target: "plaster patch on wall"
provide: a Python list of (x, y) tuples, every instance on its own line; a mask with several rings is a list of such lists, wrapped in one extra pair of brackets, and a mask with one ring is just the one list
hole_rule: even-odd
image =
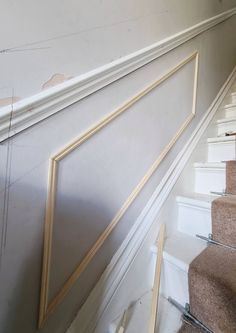
[(52, 76), (52, 77), (42, 85), (42, 90), (55, 86), (68, 80), (74, 77), (70, 76), (72, 77), (67, 77), (63, 74), (57, 73), (53, 75)]
[(22, 98), (18, 97), (7, 97), (5, 98), (1, 98), (0, 101), (0, 107), (1, 107), (13, 104), (17, 102)]

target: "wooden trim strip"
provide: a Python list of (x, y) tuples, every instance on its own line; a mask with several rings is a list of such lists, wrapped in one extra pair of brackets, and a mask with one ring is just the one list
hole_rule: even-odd
[(181, 62), (175, 67), (135, 96), (121, 107), (102, 120), (77, 139), (63, 148), (51, 158), (49, 170), (48, 196), (46, 209), (43, 262), (41, 290), (39, 322), (40, 329), (48, 317), (62, 301), (73, 285), (85, 269), (106, 240), (137, 196), (170, 150), (176, 142), (184, 130), (195, 115), (196, 95), (198, 71), (197, 72), (198, 65), (195, 66), (193, 93), (193, 104), (191, 113), (171, 140), (163, 150), (157, 159), (127, 199), (110, 223), (72, 274), (64, 284), (62, 288), (50, 303), (48, 298), (50, 275), (50, 268), (52, 241), (54, 217), (55, 200), (57, 183), (57, 175), (58, 163), (62, 160), (69, 154), (123, 113), (142, 98), (174, 74), (185, 65), (194, 59), (198, 63), (198, 52), (195, 52)]
[(83, 333), (93, 333), (94, 330), (113, 298), (114, 294), (125, 276), (133, 261), (137, 256), (141, 247), (155, 220), (165, 200), (168, 196), (191, 154), (204, 131), (226, 95), (236, 76), (236, 67), (235, 67), (218, 93), (214, 100), (206, 111), (206, 113), (193, 131), (190, 137), (184, 145), (179, 153), (171, 164), (164, 177), (149, 200), (142, 213), (135, 222), (127, 236), (123, 241), (121, 246), (114, 256), (111, 262), (107, 267), (102, 276), (80, 310), (70, 328), (69, 331), (73, 332), (79, 329)]
[(158, 248), (157, 254), (157, 258), (155, 270), (154, 284), (153, 291), (152, 299), (151, 312), (149, 326), (149, 333), (155, 333), (158, 312), (159, 294), (160, 289), (161, 273), (161, 269), (163, 256), (163, 252), (165, 233), (165, 224), (162, 224), (160, 228), (157, 244)]
[[(146, 47), (112, 62), (104, 65), (68, 81), (15, 103), (1, 108), (0, 117), (0, 142), (13, 136), (71, 105), (127, 75), (176, 48), (217, 25), (229, 19), (236, 14), (236, 7), (231, 9), (196, 24), (188, 28)], [(11, 122), (11, 127), (9, 130), (9, 120), (13, 111), (14, 116)]]

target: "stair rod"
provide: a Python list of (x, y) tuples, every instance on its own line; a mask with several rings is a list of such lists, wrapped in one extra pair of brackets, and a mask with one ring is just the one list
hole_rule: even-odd
[(210, 333), (214, 333), (206, 326), (193, 315), (192, 315), (190, 311), (190, 307), (188, 303), (186, 303), (185, 307), (180, 304), (175, 300), (170, 297), (169, 296), (168, 300), (171, 304), (179, 310), (182, 314), (183, 321), (187, 322), (190, 324), (194, 324), (196, 328), (197, 327), (204, 330), (205, 332)]
[(230, 197), (234, 196), (235, 198), (235, 194), (230, 193), (223, 191), (222, 192), (218, 191), (210, 191), (210, 194), (221, 196), (228, 197), (232, 196)]
[(236, 250), (236, 247), (228, 245), (226, 245), (220, 242), (214, 240), (212, 236), (212, 234), (208, 234), (210, 235), (207, 237), (200, 235), (197, 234), (196, 237), (205, 241), (211, 244), (221, 246), (232, 250)]

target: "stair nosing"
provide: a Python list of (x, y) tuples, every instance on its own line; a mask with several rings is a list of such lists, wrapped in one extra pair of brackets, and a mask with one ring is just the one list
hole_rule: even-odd
[[(224, 105), (223, 109), (224, 108), (225, 109), (232, 108), (236, 107), (236, 103), (232, 103)], [(232, 95), (235, 96), (236, 94), (236, 93), (235, 93), (231, 95), (232, 97)]]
[(236, 122), (236, 117), (226, 117), (221, 119), (220, 119), (216, 121), (217, 125), (217, 126), (223, 124), (227, 123)]
[[(178, 231), (176, 234), (171, 236), (166, 239), (166, 243), (171, 240), (178, 243), (183, 244), (183, 239), (186, 242), (187, 239), (192, 245), (195, 244), (190, 252), (194, 250), (195, 253), (191, 253), (191, 258), (183, 258), (177, 256), (179, 255), (175, 255), (170, 251), (170, 247), (164, 248), (163, 252), (163, 256), (164, 260), (171, 264), (175, 266), (186, 273), (188, 273), (190, 263), (207, 247), (207, 243), (203, 242), (202, 240), (198, 239), (197, 238), (183, 233)], [(153, 246), (152, 251), (155, 254), (157, 254), (157, 245)], [(196, 250), (196, 244), (198, 248)], [(188, 251), (188, 255), (190, 254)], [(185, 255), (186, 257), (186, 252)]]
[(189, 269), (189, 264), (180, 259), (175, 257), (171, 254), (169, 254), (165, 249), (163, 252), (163, 258), (169, 263), (175, 266), (179, 269), (187, 273)]
[(215, 143), (221, 144), (222, 143), (229, 143), (234, 142), (236, 141), (236, 137), (234, 136), (220, 136), (218, 137), (208, 138), (207, 141), (208, 144)]
[[(191, 206), (195, 207), (202, 208), (209, 210), (211, 209), (211, 201), (204, 200), (204, 198), (199, 199), (195, 198), (193, 198), (190, 196), (182, 196), (180, 195), (176, 197), (176, 199), (177, 203), (186, 206)], [(214, 198), (211, 199), (214, 200)]]
[(194, 168), (197, 169), (212, 169), (225, 170), (225, 166), (226, 167), (224, 162), (195, 162), (194, 164)]

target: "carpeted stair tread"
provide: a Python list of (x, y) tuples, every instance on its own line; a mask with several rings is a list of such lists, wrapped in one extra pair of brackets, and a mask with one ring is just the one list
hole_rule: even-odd
[(204, 324), (215, 333), (236, 333), (236, 251), (230, 250), (220, 246), (211, 245), (201, 253), (191, 264), (189, 270), (190, 309), (192, 314), (195, 316)]
[(211, 215), (212, 213), (212, 231), (214, 240), (216, 240), (224, 244), (236, 247), (236, 196), (227, 196), (221, 197), (213, 201), (212, 204)]
[(232, 194), (236, 194), (236, 162), (235, 160), (231, 160), (226, 162), (226, 193)]
[(180, 333), (204, 333), (206, 332), (202, 330), (189, 324), (185, 323), (183, 323), (183, 324), (179, 331), (177, 332)]

